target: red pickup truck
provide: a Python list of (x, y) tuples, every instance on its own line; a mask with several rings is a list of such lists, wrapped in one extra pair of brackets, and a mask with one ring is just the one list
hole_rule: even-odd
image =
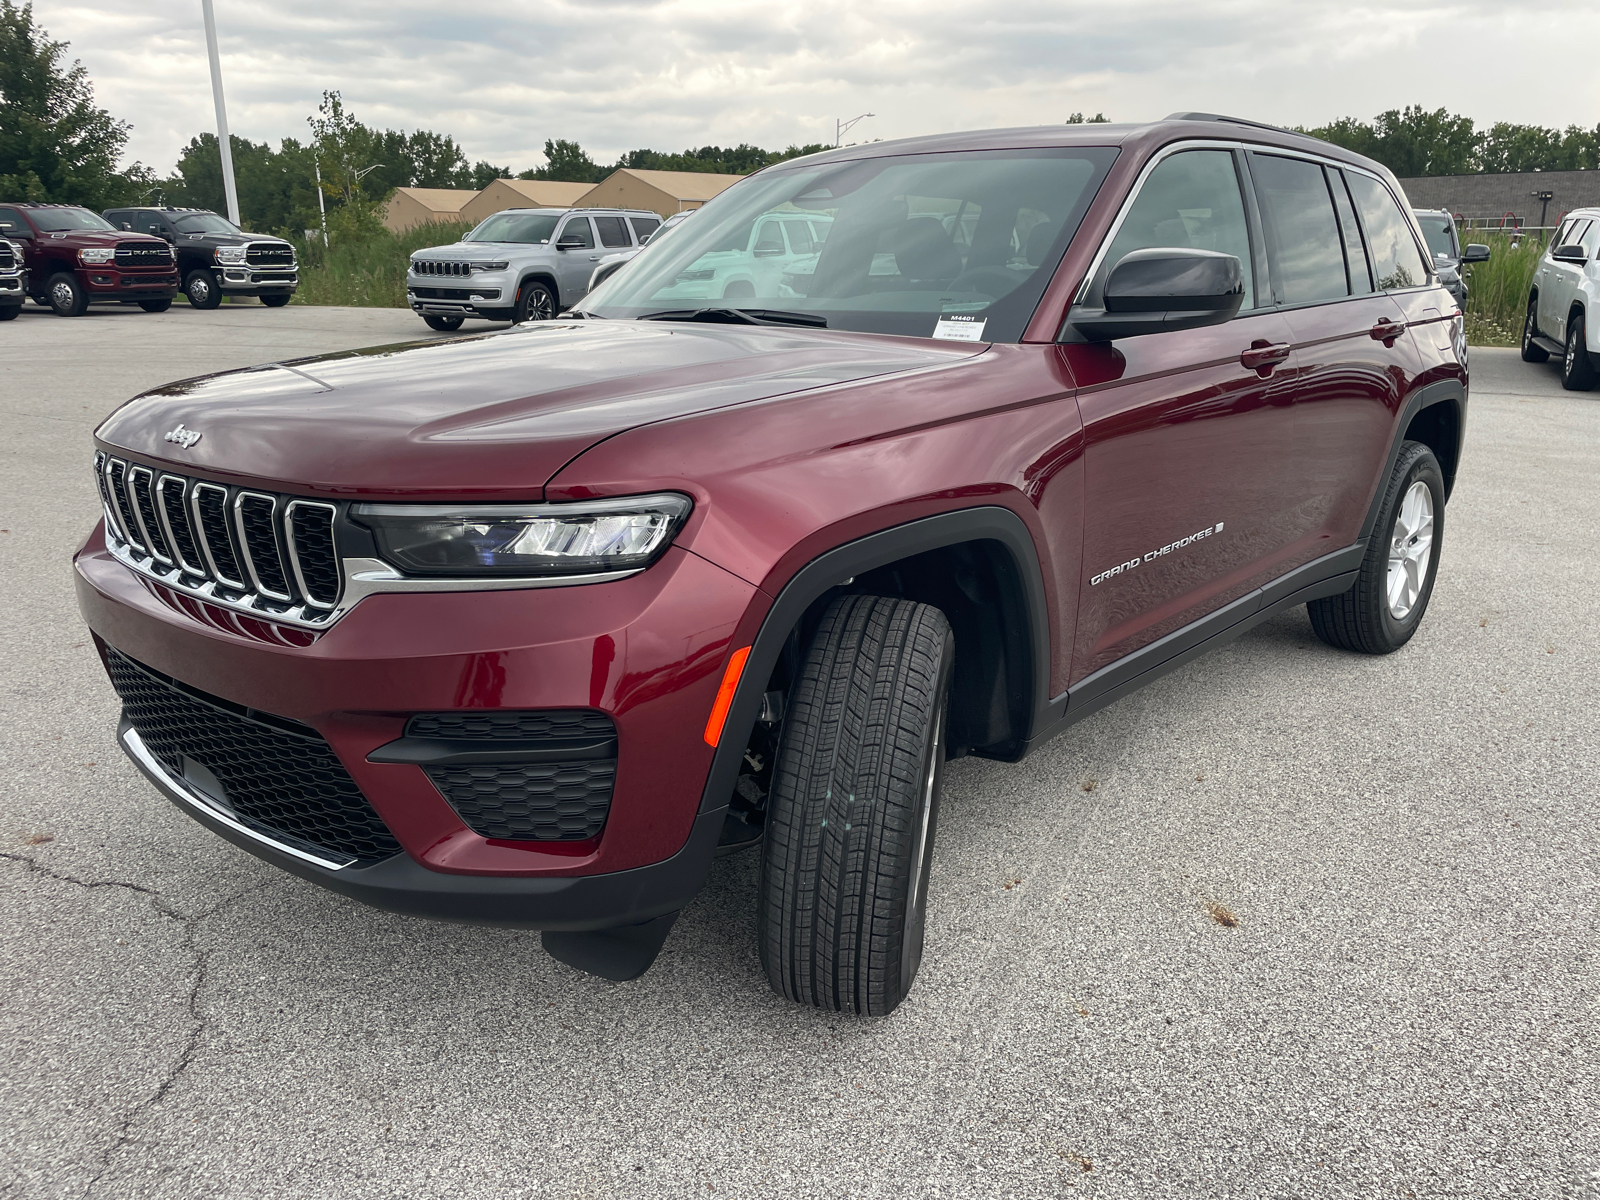
[(31, 297), (63, 316), (81, 316), (91, 303), (136, 303), (147, 312), (162, 312), (170, 307), (178, 289), (177, 264), (171, 247), (161, 238), (121, 232), (95, 213), (77, 206), (33, 203), (0, 203), (0, 237), (22, 246)]
[[(1429, 604), (1466, 421), (1467, 365), (1460, 310), (1436, 276), (1400, 187), (1382, 166), (1332, 145), (1248, 122), (1191, 114), (1148, 124), (1035, 127), (851, 146), (773, 166), (731, 187), (578, 304), (572, 319), (526, 323), (499, 333), (351, 352), (185, 381), (134, 398), (98, 428), (92, 464), (105, 515), (75, 559), (78, 599), (123, 705), (120, 744), (160, 791), (221, 837), (316, 884), (403, 914), (539, 929), (555, 957), (613, 979), (644, 972), (718, 854), (759, 847), (758, 951), (773, 988), (802, 1004), (884, 1014), (904, 998), (920, 964), (945, 760), (966, 754), (1016, 761), (1085, 717), (1291, 606), (1306, 605), (1317, 636), (1351, 652), (1386, 655), (1411, 640)], [(825, 236), (750, 293), (686, 299), (682, 286), (740, 250), (763, 219), (812, 212)]]

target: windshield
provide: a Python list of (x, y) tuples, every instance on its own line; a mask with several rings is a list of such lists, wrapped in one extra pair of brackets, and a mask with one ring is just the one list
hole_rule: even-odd
[(559, 216), (513, 212), (502, 212), (490, 216), (461, 240), (471, 242), (525, 243), (543, 244), (549, 241), (559, 220)]
[(197, 213), (172, 216), (172, 223), (181, 233), (192, 233), (239, 234), (241, 230), (231, 222), (215, 213)]
[(827, 328), (992, 342), (1018, 340), (1117, 151), (1105, 146), (890, 156), (766, 171), (728, 189), (628, 270), (615, 275), (577, 307), (604, 318), (635, 318), (714, 307), (799, 314)]
[(112, 225), (97, 215), (85, 209), (73, 208), (56, 209), (34, 209), (30, 214), (32, 221), (39, 230), (45, 232), (59, 232), (79, 230), (115, 231)]
[(1442, 254), (1453, 258), (1457, 256), (1452, 235), (1454, 230), (1453, 220), (1445, 217), (1423, 215), (1418, 218), (1430, 251), (1435, 256)]

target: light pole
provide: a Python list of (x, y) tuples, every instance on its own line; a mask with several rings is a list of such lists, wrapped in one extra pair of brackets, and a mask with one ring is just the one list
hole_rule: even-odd
[(836, 120), (836, 136), (835, 145), (836, 149), (841, 143), (843, 134), (847, 132), (862, 119), (874, 117), (873, 113), (864, 113), (846, 121)]
[(1541, 243), (1546, 243), (1545, 223), (1549, 203), (1554, 199), (1554, 192), (1549, 190), (1542, 190), (1529, 193), (1532, 197), (1541, 201), (1541, 214), (1539, 223)]
[(216, 30), (212, 0), (201, 0), (216, 113), (223, 179), (228, 217), (236, 226), (240, 224), (240, 217), (231, 150), (231, 142), (227, 121)]

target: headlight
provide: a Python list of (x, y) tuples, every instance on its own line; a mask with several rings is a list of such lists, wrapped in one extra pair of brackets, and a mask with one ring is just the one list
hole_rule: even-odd
[(215, 259), (218, 263), (228, 265), (243, 265), (246, 261), (247, 248), (243, 246), (232, 246), (228, 247), (220, 247), (215, 250)]
[(665, 549), (693, 507), (688, 496), (666, 493), (574, 503), (510, 506), (356, 504), (350, 510), (353, 521), (373, 531), (381, 558), (403, 572), (424, 576), (555, 576), (625, 572), (647, 567)]
[(509, 266), (509, 261), (475, 261), (469, 264), (472, 269), (476, 271), (498, 271), (507, 269)]
[(108, 247), (106, 248), (86, 248), (79, 251), (79, 258), (84, 264), (101, 265), (114, 261), (115, 253), (115, 248)]

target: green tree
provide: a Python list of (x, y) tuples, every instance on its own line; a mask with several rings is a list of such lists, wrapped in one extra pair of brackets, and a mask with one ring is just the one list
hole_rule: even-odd
[(64, 66), (68, 43), (50, 40), (48, 33), (34, 24), (31, 2), (19, 7), (10, 0), (0, 0), (0, 195), (33, 200), (81, 204), (95, 209), (136, 199), (155, 182), (152, 172), (136, 162), (120, 172), (117, 167), (131, 128), (95, 105), (93, 88), (80, 61)]
[(602, 168), (574, 141), (554, 139), (547, 139), (544, 149), (546, 166), (521, 172), (518, 178), (573, 182), (597, 182), (610, 171)]
[(1302, 131), (1378, 160), (1401, 178), (1470, 173), (1477, 171), (1479, 138), (1470, 118), (1453, 115), (1444, 109), (1428, 111), (1414, 104), (1403, 109), (1380, 113), (1370, 125), (1353, 118), (1343, 118), (1323, 127)]
[(1110, 123), (1109, 119), (1101, 112), (1090, 118), (1086, 118), (1082, 112), (1074, 112), (1066, 120), (1066, 124), (1087, 124)]
[(1593, 169), (1600, 165), (1600, 125), (1590, 131), (1574, 125), (1563, 131), (1537, 126), (1497, 122), (1482, 137), (1479, 152), (1482, 171), (1493, 173), (1535, 171)]

